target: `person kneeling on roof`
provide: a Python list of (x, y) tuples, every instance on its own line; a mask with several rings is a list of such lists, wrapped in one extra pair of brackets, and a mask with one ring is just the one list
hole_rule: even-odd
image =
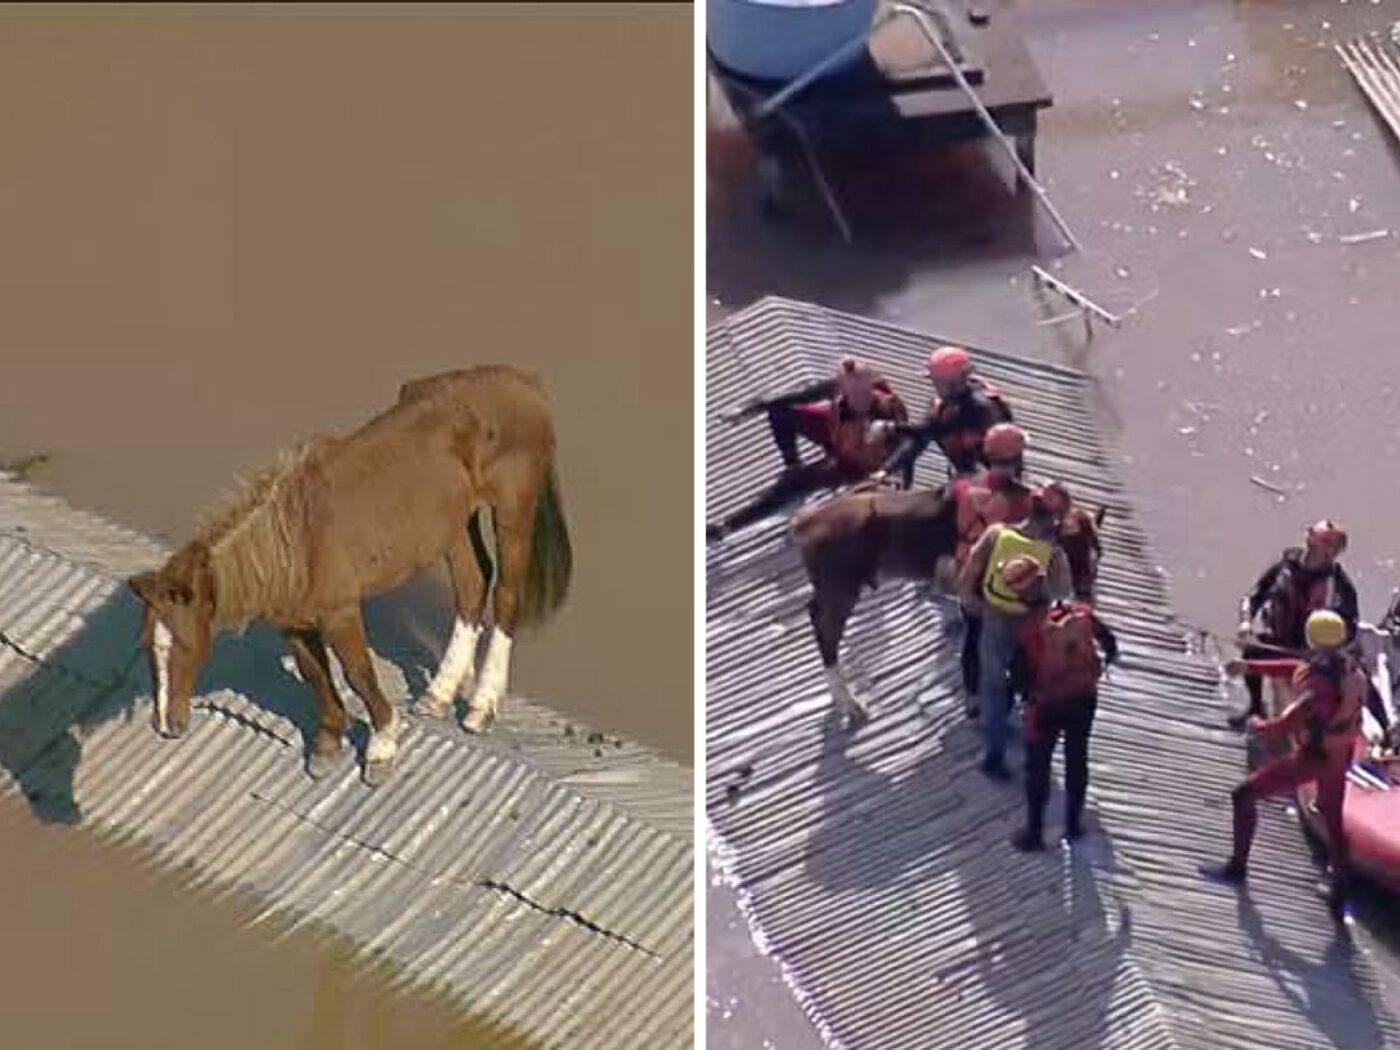
[(1098, 681), (1104, 667), (1118, 659), (1118, 644), (1112, 631), (1099, 619), (1090, 603), (1074, 600), (1051, 603), (1045, 590), (1045, 575), (1037, 561), (1021, 556), (1006, 564), (1003, 576), (1012, 583), (1030, 610), (1021, 624), (1011, 666), (1013, 683), (1027, 700), (1025, 716), (1027, 825), (1011, 842), (1020, 851), (1043, 850), (1043, 820), (1050, 789), (1051, 761), (1058, 737), (1064, 736), (1066, 807), (1064, 838), (1072, 842), (1082, 836), (1082, 815), (1089, 781), (1088, 758), (1090, 734), (1098, 702)]
[[(884, 377), (866, 363), (846, 357), (832, 381), (801, 393), (803, 397), (829, 392), (825, 398), (794, 403), (789, 399), (776, 399), (765, 404), (772, 436), (784, 463), (784, 472), (777, 482), (755, 500), (720, 523), (707, 526), (707, 540), (716, 542), (732, 531), (743, 528), (820, 489), (865, 480), (878, 470), (896, 440), (896, 427), (907, 421), (907, 410)], [(799, 436), (816, 445), (823, 453), (821, 460), (805, 463), (801, 461), (797, 443)]]
[(1347, 628), (1342, 616), (1330, 611), (1316, 611), (1308, 617), (1304, 631), (1308, 649), (1306, 659), (1236, 660), (1226, 667), (1232, 674), (1244, 670), (1274, 676), (1291, 676), (1299, 697), (1278, 718), (1267, 720), (1256, 716), (1250, 720), (1254, 731), (1264, 737), (1290, 736), (1293, 746), (1289, 754), (1265, 764), (1233, 791), (1233, 852), (1224, 866), (1202, 869), (1207, 876), (1235, 884), (1246, 881), (1250, 851), (1256, 827), (1258, 799), (1291, 792), (1308, 783), (1316, 783), (1317, 805), (1325, 827), (1329, 860), (1328, 879), (1321, 889), (1336, 914), (1342, 911), (1350, 875), (1349, 852), (1342, 818), (1348, 773), (1361, 724), (1361, 711), (1367, 685), (1363, 672), (1346, 652)]
[[(1304, 547), (1287, 549), (1259, 578), (1251, 592), (1242, 600), (1237, 636), (1245, 659), (1265, 656), (1278, 648), (1300, 650), (1304, 643), (1304, 624), (1310, 612), (1330, 608), (1346, 623), (1348, 640), (1355, 637), (1359, 613), (1356, 588), (1338, 560), (1348, 544), (1345, 527), (1327, 519), (1308, 528)], [(1244, 675), (1250, 701), (1248, 712), (1230, 717), (1230, 725), (1239, 729), (1248, 717), (1263, 714), (1261, 677), (1251, 671)], [(1252, 624), (1262, 614), (1263, 626), (1257, 633)]]

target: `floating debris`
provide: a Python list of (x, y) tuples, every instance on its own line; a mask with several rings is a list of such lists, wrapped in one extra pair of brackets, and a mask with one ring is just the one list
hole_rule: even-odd
[(1256, 475), (1249, 475), (1249, 481), (1255, 485), (1282, 497), (1288, 496), (1288, 490), (1267, 480)]
[(1308, 104), (1306, 100), (1302, 99), (1297, 99), (1294, 103), (1295, 107), (1301, 110), (1306, 111), (1308, 108)]
[(1267, 259), (1267, 253), (1261, 249), (1252, 247), (1248, 250), (1250, 255), (1259, 260), (1263, 260)]
[(1363, 243), (1388, 237), (1391, 232), (1387, 229), (1380, 229), (1362, 233), (1350, 235), (1339, 236), (1338, 239), (1340, 243), (1351, 245)]

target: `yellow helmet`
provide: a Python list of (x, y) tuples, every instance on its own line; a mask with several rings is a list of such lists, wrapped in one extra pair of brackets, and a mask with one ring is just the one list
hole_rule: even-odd
[(1345, 622), (1339, 615), (1332, 611), (1322, 610), (1311, 613), (1308, 618), (1305, 629), (1307, 643), (1310, 648), (1337, 648), (1347, 641), (1347, 630)]

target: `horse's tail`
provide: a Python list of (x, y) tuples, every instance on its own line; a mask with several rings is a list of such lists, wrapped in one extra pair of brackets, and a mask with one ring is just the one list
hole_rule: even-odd
[(538, 497), (531, 538), (530, 562), (519, 612), (519, 623), (526, 625), (542, 623), (558, 610), (567, 598), (572, 578), (573, 560), (571, 543), (555, 466), (551, 465), (545, 483)]

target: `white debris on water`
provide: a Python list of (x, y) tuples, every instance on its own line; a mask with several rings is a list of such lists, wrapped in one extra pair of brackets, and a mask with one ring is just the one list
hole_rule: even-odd
[(1391, 232), (1387, 229), (1380, 229), (1367, 232), (1350, 235), (1339, 236), (1338, 239), (1340, 243), (1351, 245), (1363, 243), (1388, 237)]
[(1267, 259), (1267, 252), (1261, 249), (1252, 246), (1249, 250), (1249, 254), (1256, 259), (1261, 260)]

